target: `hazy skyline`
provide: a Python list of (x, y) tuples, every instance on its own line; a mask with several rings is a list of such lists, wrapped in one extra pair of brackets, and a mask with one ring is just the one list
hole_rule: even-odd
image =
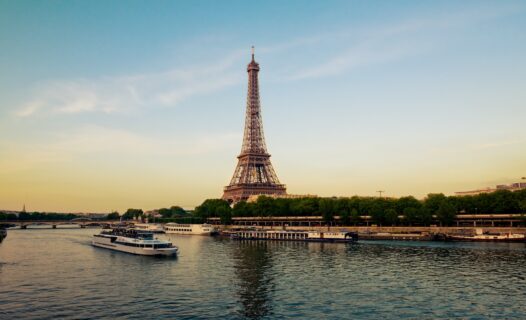
[(519, 1), (417, 1), (379, 2), (329, 1), (310, 2), (298, 1), (256, 3), (207, 1), (136, 1), (118, 2), (92, 1), (0, 1), (0, 193), (0, 209), (21, 210), (24, 203), (29, 211), (121, 211), (131, 207), (149, 209), (178, 205), (190, 208), (209, 198), (219, 198), (231, 178), (241, 148), (247, 91), (246, 67), (254, 44), (260, 69), (261, 102), (266, 141), (275, 170), (289, 193), (328, 196), (376, 195), (376, 190), (385, 190), (387, 196), (413, 195), (420, 198), (429, 193), (462, 191), (518, 181), (526, 174), (526, 3)]

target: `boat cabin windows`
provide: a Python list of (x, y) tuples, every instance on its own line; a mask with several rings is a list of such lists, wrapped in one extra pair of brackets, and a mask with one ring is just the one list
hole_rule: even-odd
[(166, 244), (156, 244), (154, 245), (154, 249), (169, 248), (172, 246), (168, 243), (164, 243)]
[(138, 238), (146, 240), (153, 240), (153, 233), (138, 233), (137, 236)]

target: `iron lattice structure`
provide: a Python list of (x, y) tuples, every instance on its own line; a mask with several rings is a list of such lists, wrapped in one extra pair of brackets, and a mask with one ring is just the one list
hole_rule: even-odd
[(252, 48), (252, 61), (247, 65), (248, 79), (248, 88), (244, 135), (241, 152), (238, 157), (238, 163), (229, 185), (224, 188), (224, 193), (222, 198), (232, 203), (236, 203), (240, 201), (247, 200), (249, 196), (262, 194), (273, 195), (279, 195), (286, 194), (286, 189), (285, 185), (281, 184), (276, 174), (270, 161), (270, 155), (267, 151), (263, 130), (260, 101), (259, 96), (258, 73), (260, 69), (258, 64), (254, 59), (254, 52)]

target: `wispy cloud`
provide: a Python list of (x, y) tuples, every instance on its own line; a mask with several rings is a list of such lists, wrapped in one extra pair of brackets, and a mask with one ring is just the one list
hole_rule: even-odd
[(504, 17), (524, 11), (524, 6), (512, 5), (498, 8), (485, 7), (424, 18), (420, 17), (381, 26), (373, 26), (369, 28), (347, 29), (323, 35), (315, 35), (311, 37), (297, 39), (288, 43), (269, 47), (268, 51), (279, 50), (284, 50), (300, 46), (321, 45), (331, 46), (335, 48), (342, 47), (334, 43), (350, 43), (350, 46), (344, 46), (334, 55), (319, 63), (305, 69), (303, 65), (301, 69), (286, 76), (287, 80), (298, 80), (342, 74), (354, 68), (381, 63), (421, 54), (431, 50), (438, 45), (429, 39), (435, 39), (428, 34), (433, 32), (459, 29), (463, 27), (483, 23), (487, 21)]
[[(120, 75), (93, 79), (76, 79), (60, 80), (42, 84), (30, 97), (26, 103), (16, 108), (15, 115), (22, 117), (28, 117), (40, 113), (72, 114), (92, 112), (107, 113), (125, 112), (158, 106), (174, 106), (191, 97), (214, 92), (243, 81), (243, 74), (239, 72), (238, 62), (242, 56), (247, 54), (247, 50), (237, 50), (223, 58), (206, 64), (153, 73)], [(298, 48), (312, 48), (323, 47), (333, 53), (308, 66), (292, 64), (292, 69), (283, 70), (279, 80), (299, 80), (338, 75), (358, 67), (387, 62), (421, 54), (432, 50), (437, 44), (432, 41), (433, 37), (419, 36), (435, 31), (459, 28), (507, 16), (524, 10), (524, 6), (511, 5), (497, 8), (489, 7), (479, 7), (442, 15), (414, 18), (382, 25), (364, 26), (357, 28), (344, 28), (328, 33), (322, 33), (297, 37), (285, 42), (258, 47), (258, 53), (279, 53)]]
[(309, 78), (315, 78), (341, 74), (357, 67), (391, 61), (411, 55), (416, 55), (427, 50), (424, 46), (415, 46), (414, 43), (381, 43), (373, 41), (369, 41), (357, 45), (343, 51), (343, 53), (333, 57), (324, 63), (300, 71), (289, 76), (288, 80), (299, 80)]
[(193, 96), (210, 93), (238, 83), (242, 80), (242, 74), (233, 69), (234, 62), (241, 56), (242, 51), (236, 51), (223, 59), (207, 65), (175, 69), (154, 73), (125, 75), (95, 79), (80, 79), (55, 81), (41, 85), (34, 93), (28, 102), (16, 109), (15, 114), (20, 117), (27, 117), (42, 112), (61, 114), (73, 114), (91, 112), (111, 113), (132, 111), (142, 108), (149, 108), (157, 106), (175, 106)]
[(29, 169), (40, 164), (60, 163), (74, 161), (80, 161), (87, 156), (103, 155), (110, 158), (121, 157), (134, 158), (144, 156), (166, 157), (175, 156), (201, 156), (221, 150), (238, 146), (240, 137), (238, 132), (212, 133), (205, 133), (180, 136), (146, 136), (129, 130), (115, 129), (99, 126), (92, 125), (82, 127), (71, 132), (58, 134), (48, 137), (45, 141), (22, 143), (0, 142), (0, 146), (4, 154), (0, 162), (0, 173)]
[(472, 145), (471, 148), (473, 150), (481, 150), (497, 148), (512, 145), (522, 144), (525, 140), (523, 139), (511, 139), (513, 140), (508, 140), (496, 141), (479, 144)]
[(525, 139), (513, 139), (502, 138), (504, 139), (497, 140), (481, 143), (466, 143), (466, 142), (455, 145), (448, 144), (447, 146), (439, 147), (434, 147), (428, 150), (432, 154), (436, 156), (442, 156), (454, 154), (481, 152), (491, 151), (492, 149), (496, 149), (516, 145), (520, 145), (525, 143), (526, 141)]

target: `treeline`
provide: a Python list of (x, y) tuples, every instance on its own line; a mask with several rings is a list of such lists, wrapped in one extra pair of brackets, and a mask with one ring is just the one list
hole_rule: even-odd
[[(134, 219), (136, 220), (145, 221), (147, 218), (149, 222), (154, 222), (152, 221), (163, 223), (169, 222), (186, 223), (201, 223), (202, 221), (200, 218), (193, 215), (179, 206), (172, 206), (169, 208), (162, 208), (155, 211), (162, 217), (156, 218), (150, 213), (144, 213), (142, 209), (137, 209), (131, 208), (126, 211), (122, 216), (122, 220), (130, 220)], [(120, 219), (118, 212), (114, 212), (108, 215), (108, 220)]]
[(43, 221), (69, 220), (70, 220), (80, 217), (74, 214), (56, 213), (52, 213), (30, 212), (20, 212), (17, 218), (16, 214), (0, 212), (0, 220), (11, 220), (30, 221), (28, 220), (36, 221), (34, 220)]
[(232, 209), (226, 201), (219, 199), (208, 199), (195, 209), (195, 214), (205, 220), (210, 217), (220, 217), (222, 223), (229, 224), (232, 217), (251, 216), (322, 216), (326, 223), (335, 223), (335, 215), (340, 217), (339, 223), (346, 225), (361, 223), (361, 216), (370, 216), (373, 222), (379, 225), (427, 225), (432, 224), (451, 225), (458, 214), (526, 213), (526, 190), (513, 192), (506, 190), (500, 190), (492, 193), (469, 196), (446, 196), (442, 194), (430, 194), (422, 201), (410, 196), (398, 198), (360, 197), (356, 196), (348, 198), (318, 198), (314, 197), (291, 199), (280, 198), (276, 199), (264, 196), (260, 196), (257, 201), (251, 203), (239, 202)]
[(0, 220), (16, 220), (18, 219), (16, 214), (12, 213), (10, 213), (0, 212)]

